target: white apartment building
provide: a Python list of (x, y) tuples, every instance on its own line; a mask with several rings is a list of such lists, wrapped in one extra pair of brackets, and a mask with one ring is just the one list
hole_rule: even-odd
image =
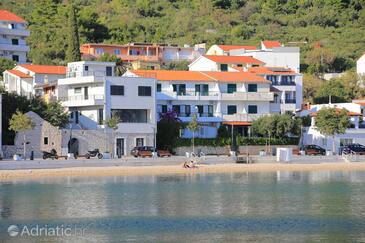
[(43, 95), (43, 93), (36, 93), (36, 87), (40, 85), (47, 84), (53, 84), (57, 83), (57, 80), (65, 77), (66, 73), (66, 67), (64, 66), (35, 65), (31, 64), (19, 64), (14, 69), (3, 71), (3, 80), (5, 88), (8, 92), (13, 92), (19, 95), (25, 96), (29, 98), (36, 95)]
[(285, 113), (287, 111), (294, 112), (300, 109), (303, 101), (302, 98), (303, 83), (302, 85), (303, 74), (297, 73), (290, 69), (285, 68), (271, 67), (253, 67), (248, 69), (248, 72), (256, 74), (261, 76), (268, 80), (272, 82), (272, 87), (278, 90), (274, 97), (280, 104), (279, 110), (276, 110), (277, 107), (272, 107), (272, 111), (275, 112)]
[(79, 62), (68, 63), (66, 78), (58, 80), (59, 99), (64, 107), (70, 112), (71, 124), (73, 129), (81, 129), (88, 130), (103, 131), (104, 127), (104, 121), (113, 116), (118, 116), (120, 119), (117, 130), (115, 130), (114, 145), (115, 156), (127, 155), (134, 146), (154, 146), (154, 135), (156, 131), (156, 115), (155, 90), (156, 86), (155, 79), (151, 78), (123, 77), (118, 77), (114, 76), (115, 63), (111, 62), (103, 62), (81, 61)]
[(28, 23), (24, 19), (6, 10), (0, 10), (0, 57), (6, 58), (15, 61), (19, 63), (26, 63), (27, 59), (27, 54), (30, 48), (26, 44), (25, 39), (31, 34), (26, 28)]
[(192, 71), (223, 71), (221, 72), (232, 71), (236, 72), (239, 71), (247, 71), (248, 68), (253, 67), (263, 66), (265, 63), (255, 58), (248, 56), (227, 56), (207, 55), (203, 55), (198, 58), (189, 65), (189, 70)]
[[(176, 112), (180, 120), (185, 123), (189, 123), (195, 114), (200, 126), (197, 136), (205, 138), (214, 138), (217, 133), (217, 128), (222, 124), (236, 127), (237, 131), (243, 135), (248, 135), (252, 121), (262, 116), (270, 114), (271, 103), (274, 102), (274, 93), (270, 88), (270, 82), (262, 77), (250, 73), (238, 72), (220, 72), (198, 71), (136, 70), (128, 71), (124, 76), (145, 77), (155, 77), (157, 81), (156, 91), (157, 113), (165, 113), (172, 110)], [(182, 133), (182, 137), (190, 138), (193, 134), (186, 128)]]
[(365, 74), (365, 52), (357, 61), (356, 66), (356, 70), (358, 75), (360, 76), (364, 76)]
[[(310, 105), (309, 109), (301, 111), (300, 116), (311, 116), (311, 126), (303, 128), (303, 145), (307, 145), (314, 144), (320, 146), (328, 151), (332, 151), (333, 141), (335, 142), (335, 153), (340, 153), (342, 147), (349, 144), (355, 143), (359, 143), (365, 146), (365, 124), (361, 121), (364, 119), (365, 111), (365, 101), (354, 101), (351, 103), (338, 103), (315, 105)], [(334, 138), (325, 136), (316, 129), (315, 120), (317, 112), (324, 107), (328, 107), (340, 109), (347, 109), (350, 122), (350, 126), (344, 134), (337, 134)]]

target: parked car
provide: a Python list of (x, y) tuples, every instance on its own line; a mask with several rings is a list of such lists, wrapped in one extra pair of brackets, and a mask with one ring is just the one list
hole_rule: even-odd
[(152, 157), (152, 152), (156, 151), (155, 150), (155, 148), (151, 146), (140, 146), (138, 147), (134, 147), (131, 151), (131, 155), (135, 157)]
[(365, 146), (357, 143), (352, 144), (348, 145), (343, 148), (342, 153), (348, 154), (352, 152), (353, 152), (360, 155), (365, 155)]
[(161, 157), (170, 157), (173, 155), (167, 150), (157, 150), (158, 156)]
[(324, 155), (326, 154), (326, 150), (317, 145), (309, 145), (305, 146), (304, 150), (306, 155)]

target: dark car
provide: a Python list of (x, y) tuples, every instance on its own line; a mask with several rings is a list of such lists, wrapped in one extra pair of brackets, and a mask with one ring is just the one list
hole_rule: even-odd
[(151, 146), (137, 146), (139, 147), (134, 147), (131, 151), (131, 155), (135, 157), (141, 157), (139, 156), (147, 157), (151, 157), (153, 152), (155, 151), (155, 148)]
[(351, 152), (361, 155), (365, 155), (365, 146), (357, 143), (352, 144), (348, 145), (343, 148), (342, 153), (346, 154), (353, 153)]
[(309, 145), (305, 146), (304, 150), (306, 155), (324, 155), (326, 154), (326, 150), (317, 145)]

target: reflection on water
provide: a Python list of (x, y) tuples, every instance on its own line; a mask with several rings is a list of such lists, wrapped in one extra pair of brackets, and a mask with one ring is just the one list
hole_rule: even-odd
[[(7, 231), (8, 225), (28, 226), (45, 225), (49, 226), (69, 225), (85, 229), (85, 235), (57, 237), (33, 237), (32, 240), (48, 242), (69, 241), (73, 242), (84, 241), (106, 242), (111, 241), (171, 241), (177, 239), (183, 241), (283, 241), (289, 242), (326, 241), (365, 241), (365, 172), (277, 172), (275, 173), (247, 173), (158, 176), (128, 176), (101, 178), (72, 178), (23, 182), (23, 181), (0, 184), (0, 238), (9, 242), (14, 239), (9, 236)], [(29, 241), (30, 237), (16, 237), (17, 240)]]

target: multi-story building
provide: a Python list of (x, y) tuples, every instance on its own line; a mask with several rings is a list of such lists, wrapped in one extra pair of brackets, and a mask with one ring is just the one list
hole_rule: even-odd
[(88, 130), (103, 131), (104, 127), (104, 121), (115, 115), (120, 118), (120, 123), (115, 131), (114, 142), (115, 152), (117, 156), (125, 155), (135, 146), (143, 146), (147, 145), (152, 146), (154, 143), (154, 135), (156, 131), (156, 115), (155, 90), (156, 86), (155, 79), (151, 78), (125, 77), (118, 77), (114, 75), (115, 63), (111, 62), (103, 62), (82, 61), (78, 62), (68, 63), (66, 78), (58, 80), (59, 99), (64, 107), (70, 112), (71, 126), (74, 129), (83, 129)]
[(174, 45), (143, 43), (129, 43), (124, 45), (100, 44), (83, 44), (80, 49), (82, 54), (94, 57), (99, 57), (105, 53), (115, 55), (123, 60), (123, 61), (132, 63), (133, 69), (160, 69), (161, 65), (171, 62), (188, 61), (192, 61), (203, 54), (205, 51), (205, 45), (196, 45), (193, 47), (186, 45), (182, 47)]
[(19, 63), (25, 63), (27, 60), (27, 55), (29, 48), (26, 43), (25, 39), (31, 34), (26, 28), (28, 23), (24, 19), (6, 10), (0, 10), (0, 57), (6, 58), (15, 61)]
[(274, 95), (274, 99), (280, 102), (279, 111), (275, 110), (277, 108), (272, 107), (272, 111), (283, 113), (287, 111), (295, 112), (297, 110), (301, 109), (302, 101), (302, 81), (303, 75), (287, 68), (271, 67), (253, 67), (248, 69), (248, 72), (256, 74), (261, 76), (268, 80), (272, 82), (272, 87), (279, 91)]
[(8, 92), (13, 92), (23, 96), (31, 97), (35, 95), (43, 95), (43, 93), (38, 93), (37, 90), (40, 85), (51, 85), (56, 83), (58, 79), (65, 77), (66, 73), (66, 67), (64, 66), (35, 65), (32, 64), (19, 64), (14, 69), (3, 71), (3, 80), (5, 88)]
[(263, 66), (265, 63), (255, 58), (248, 56), (229, 56), (207, 55), (203, 55), (198, 58), (189, 65), (189, 71), (223, 71), (221, 72), (229, 71), (247, 71), (248, 68), (252, 67)]
[[(270, 88), (271, 82), (264, 78), (251, 73), (243, 72), (226, 72), (192, 71), (139, 70), (129, 71), (124, 76), (151, 77), (155, 77), (157, 81), (156, 91), (157, 109), (157, 113), (165, 113), (172, 110), (178, 113), (178, 117), (182, 122), (187, 123), (191, 121), (193, 114), (197, 116), (200, 126), (197, 136), (202, 137), (211, 138), (216, 136), (217, 128), (222, 124), (235, 126), (238, 132), (247, 136), (249, 133), (249, 128), (253, 120), (264, 115), (270, 114), (271, 103), (274, 102), (274, 93)], [(191, 131), (185, 129), (182, 134), (183, 137), (192, 137)]]

